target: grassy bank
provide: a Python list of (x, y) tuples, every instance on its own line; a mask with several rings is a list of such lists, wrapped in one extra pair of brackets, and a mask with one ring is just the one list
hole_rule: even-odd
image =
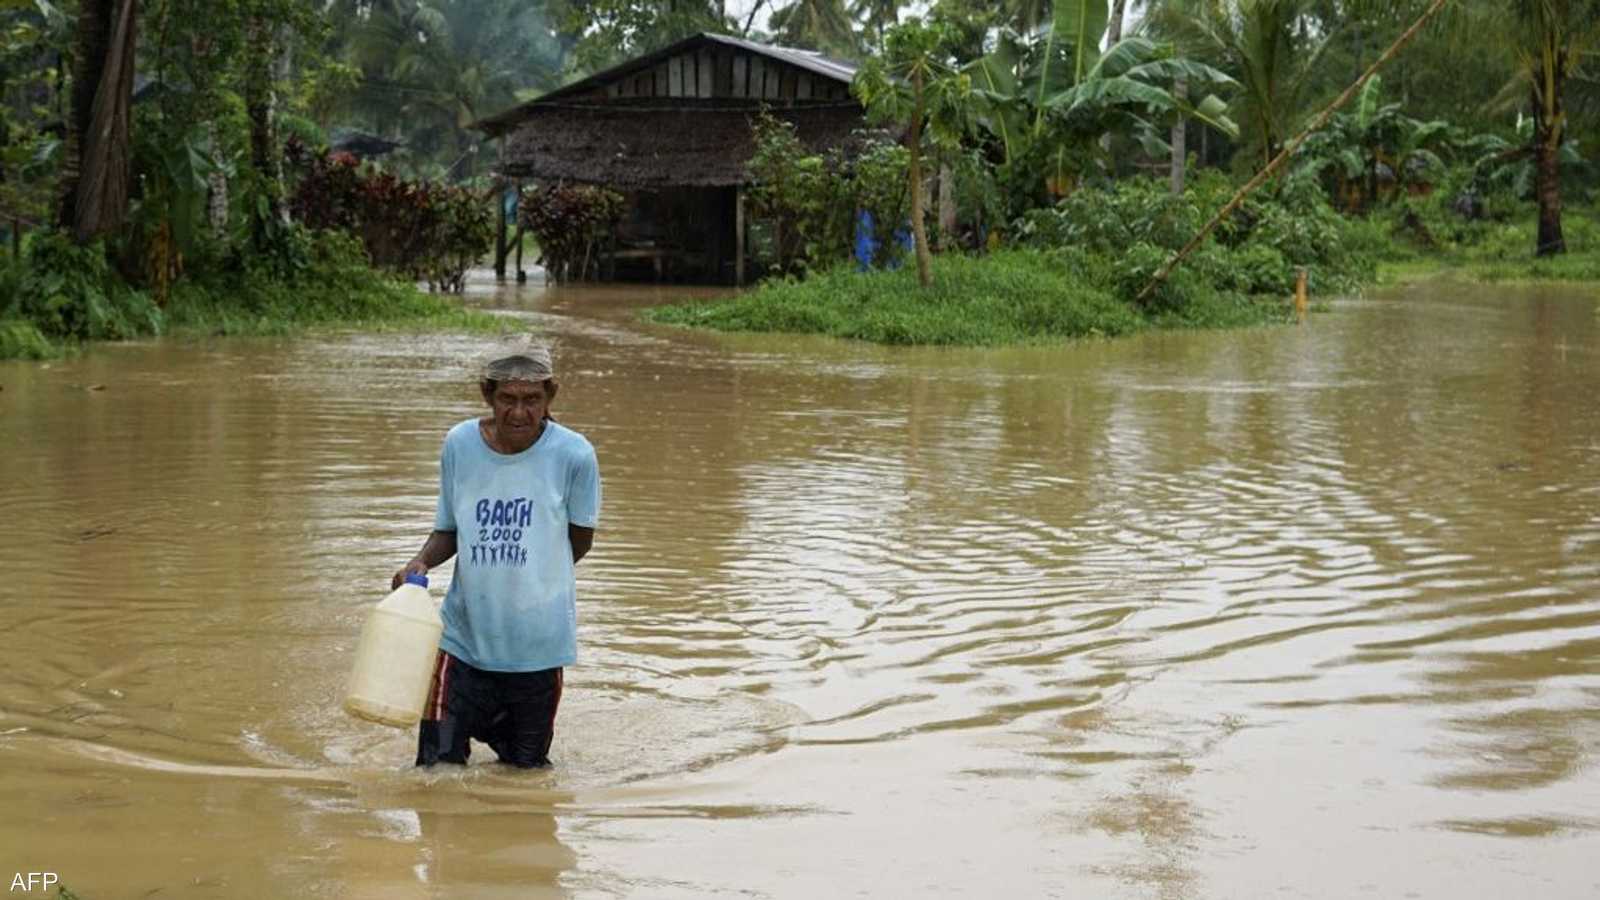
[(1382, 284), (1402, 284), (1438, 278), (1453, 278), (1484, 283), (1600, 283), (1600, 252), (1579, 250), (1552, 257), (1536, 258), (1526, 254), (1521, 258), (1495, 258), (1469, 254), (1433, 254), (1404, 256), (1379, 263), (1378, 282)]
[(1099, 257), (1079, 251), (1013, 250), (977, 257), (950, 255), (934, 258), (932, 287), (922, 289), (910, 264), (895, 271), (857, 272), (843, 265), (802, 280), (772, 281), (730, 300), (657, 307), (644, 314), (649, 321), (719, 330), (818, 334), (890, 344), (990, 345), (1056, 341), (1068, 338), (1121, 336), (1153, 327), (1239, 327), (1285, 320), (1290, 311), (1282, 299), (1259, 299), (1211, 290), (1184, 282), (1185, 302), (1142, 313), (1117, 297), (1115, 270)]
[(78, 247), (60, 236), (46, 235), (31, 241), (23, 257), (0, 264), (0, 359), (46, 359), (68, 353), (91, 341), (120, 340), (161, 335), (188, 336), (288, 334), (321, 329), (497, 331), (507, 327), (502, 319), (466, 309), (445, 298), (428, 294), (373, 268), (349, 241), (336, 238), (314, 241), (294, 266), (272, 268), (205, 259), (171, 284), (163, 298), (133, 286), (108, 263), (103, 247)]
[(1567, 253), (1536, 258), (1536, 210), (1531, 203), (1519, 203), (1492, 210), (1494, 215), (1476, 220), (1464, 220), (1435, 198), (1421, 201), (1405, 203), (1383, 214), (1349, 224), (1349, 231), (1365, 233), (1362, 241), (1379, 259), (1378, 281), (1384, 284), (1407, 283), (1441, 276), (1487, 283), (1570, 282), (1600, 282), (1600, 208), (1582, 204), (1569, 205), (1562, 219)]

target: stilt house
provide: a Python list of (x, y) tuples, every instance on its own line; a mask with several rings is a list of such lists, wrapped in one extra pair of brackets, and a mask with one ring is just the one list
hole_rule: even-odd
[(601, 185), (625, 194), (628, 208), (600, 262), (604, 277), (743, 284), (747, 273), (746, 166), (753, 152), (752, 120), (762, 107), (795, 124), (798, 136), (814, 153), (844, 145), (864, 123), (864, 110), (849, 92), (856, 68), (809, 51), (776, 47), (706, 32), (551, 92), (475, 125), (500, 145), (501, 172), (512, 179)]

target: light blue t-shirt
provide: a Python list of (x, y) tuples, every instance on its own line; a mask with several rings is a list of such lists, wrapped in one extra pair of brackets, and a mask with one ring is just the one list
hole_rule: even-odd
[(441, 481), (434, 529), (458, 533), (455, 573), (444, 603), (442, 648), (470, 665), (484, 670), (526, 672), (570, 665), (576, 661), (575, 579), (568, 524), (596, 528), (601, 501), (601, 488), (594, 448), (583, 436), (548, 419), (536, 443), (516, 455), (493, 451), (482, 438), (477, 418), (455, 425), (446, 436), (441, 456)]

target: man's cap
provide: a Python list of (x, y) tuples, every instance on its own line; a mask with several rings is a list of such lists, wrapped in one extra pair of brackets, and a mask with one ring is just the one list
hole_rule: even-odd
[(500, 351), (490, 356), (482, 366), (480, 374), (482, 378), (499, 382), (519, 380), (538, 383), (554, 377), (553, 363), (548, 349), (542, 346), (530, 346), (512, 351)]

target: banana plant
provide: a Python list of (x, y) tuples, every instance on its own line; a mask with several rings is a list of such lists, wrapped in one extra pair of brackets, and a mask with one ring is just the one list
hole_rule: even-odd
[(1161, 44), (1144, 37), (1130, 37), (1111, 47), (1077, 83), (1047, 99), (1045, 109), (1067, 115), (1102, 115), (1108, 112), (1144, 112), (1151, 115), (1179, 114), (1197, 119), (1232, 137), (1238, 137), (1239, 127), (1226, 115), (1227, 105), (1218, 95), (1208, 93), (1197, 103), (1192, 104), (1176, 96), (1168, 86), (1180, 80), (1188, 81), (1191, 92), (1209, 86), (1229, 88), (1238, 86), (1238, 82), (1224, 72), (1199, 62), (1177, 57), (1171, 45)]
[(1042, 38), (1034, 48), (1024, 80), (1027, 93), (1034, 109), (1032, 129), (1035, 138), (1044, 131), (1046, 103), (1058, 94), (1080, 83), (1086, 78), (1099, 57), (1099, 46), (1109, 19), (1107, 0), (1056, 0), (1048, 28), (1042, 29)]
[(1363, 89), (1352, 112), (1336, 114), (1325, 129), (1309, 138), (1298, 151), (1296, 173), (1323, 179), (1338, 205), (1351, 212), (1365, 209), (1379, 197), (1380, 173), (1385, 169), (1391, 172), (1397, 189), (1424, 181), (1427, 173), (1444, 169), (1442, 154), (1451, 155), (1457, 142), (1450, 124), (1442, 120), (1420, 121), (1404, 114), (1402, 103), (1382, 103), (1382, 79), (1375, 76)]
[(194, 252), (202, 232), (212, 174), (219, 173), (231, 178), (236, 174), (234, 164), (219, 152), (206, 125), (196, 125), (178, 140), (163, 139), (156, 128), (143, 128), (137, 134), (134, 150), (139, 184), (139, 198), (132, 211), (132, 219), (138, 226), (144, 242), (145, 278), (158, 298), (164, 300), (168, 286), (182, 271), (184, 257)]
[(1006, 161), (1012, 161), (1029, 130), (1030, 110), (1026, 96), (1022, 93), (1019, 73), (1028, 51), (1027, 40), (1012, 29), (1004, 28), (999, 31), (993, 49), (987, 54), (966, 64), (961, 70), (970, 79), (976, 118), (980, 126), (991, 133), (1001, 146)]
[[(1222, 71), (1176, 55), (1172, 47), (1141, 36), (1126, 38), (1102, 53), (1099, 46), (1108, 19), (1105, 0), (1056, 0), (1053, 19), (1028, 37), (1003, 29), (989, 54), (962, 67), (973, 85), (977, 122), (992, 135), (1003, 155), (1001, 169), (1056, 196), (1065, 193), (1102, 152), (1091, 145), (1112, 128), (1131, 129), (1152, 152), (1165, 152), (1155, 125), (1183, 116), (1196, 118), (1234, 137), (1239, 130), (1226, 113), (1226, 103), (1211, 92), (1192, 103), (1172, 91), (1173, 83), (1184, 78), (1197, 94), (1207, 87), (1233, 88), (1239, 85)], [(1024, 188), (1024, 195), (1038, 193), (1034, 188)]]

